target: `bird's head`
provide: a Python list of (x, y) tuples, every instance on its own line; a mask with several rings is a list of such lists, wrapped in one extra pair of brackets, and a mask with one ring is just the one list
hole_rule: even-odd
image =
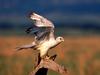
[(64, 41), (64, 38), (62, 37), (58, 37), (57, 36), (56, 41), (60, 43)]

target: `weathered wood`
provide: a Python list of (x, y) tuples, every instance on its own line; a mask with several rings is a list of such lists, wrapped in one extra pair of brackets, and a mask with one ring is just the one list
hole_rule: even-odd
[(62, 66), (61, 66), (55, 62), (54, 63), (54, 58), (55, 60), (56, 56), (52, 56), (52, 57), (49, 58), (51, 59), (46, 58), (41, 60), (39, 64), (37, 66), (31, 73), (30, 75), (47, 75), (48, 69), (55, 71), (63, 75), (67, 75), (67, 69)]

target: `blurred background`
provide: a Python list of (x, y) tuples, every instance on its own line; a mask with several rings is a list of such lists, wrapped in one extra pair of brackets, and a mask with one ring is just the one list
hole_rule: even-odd
[[(69, 75), (100, 75), (100, 28), (100, 0), (47, 0), (49, 1), (45, 0), (0, 0), (0, 75), (27, 75), (33, 70), (35, 54), (33, 50), (30, 49), (17, 52), (16, 53), (15, 48), (21, 45), (27, 44), (31, 43), (34, 39), (34, 37), (25, 33), (25, 30), (29, 27), (33, 25), (33, 23), (29, 18), (29, 13), (31, 12), (35, 12), (47, 18), (52, 21), (55, 25), (56, 26), (55, 33), (58, 36), (62, 36), (65, 38), (65, 42), (61, 44), (55, 48), (50, 51), (51, 56), (53, 52), (55, 54), (59, 55), (58, 56), (56, 60), (59, 64), (63, 65), (68, 68)], [(59, 75), (58, 73), (51, 71), (49, 71), (48, 75)]]

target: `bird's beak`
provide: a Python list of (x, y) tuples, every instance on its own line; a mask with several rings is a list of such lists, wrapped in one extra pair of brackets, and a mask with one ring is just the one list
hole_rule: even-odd
[(62, 39), (62, 42), (64, 42), (64, 39)]

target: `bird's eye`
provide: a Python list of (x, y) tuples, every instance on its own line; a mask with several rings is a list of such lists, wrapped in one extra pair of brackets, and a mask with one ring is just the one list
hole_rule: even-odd
[(62, 40), (62, 38), (59, 39)]

